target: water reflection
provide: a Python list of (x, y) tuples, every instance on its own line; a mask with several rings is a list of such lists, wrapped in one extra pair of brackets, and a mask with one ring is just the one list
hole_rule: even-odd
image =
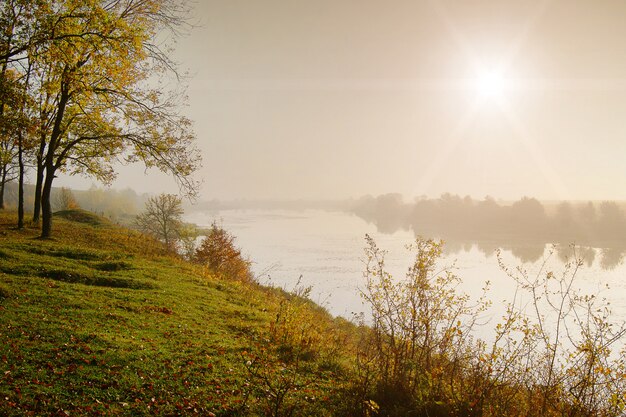
[[(564, 244), (554, 244), (536, 243), (536, 244), (516, 242), (501, 242), (497, 243), (492, 241), (462, 241), (442, 238), (445, 242), (444, 255), (454, 255), (463, 252), (470, 252), (474, 247), (487, 259), (494, 256), (498, 249), (510, 252), (518, 260), (523, 263), (535, 263), (543, 259), (546, 252), (546, 247), (550, 248), (554, 247), (554, 253), (561, 262), (565, 263), (572, 260), (574, 256), (581, 260), (585, 266), (591, 267), (596, 259), (599, 259), (599, 265), (604, 270), (612, 270), (622, 264), (626, 255), (626, 249), (614, 247), (601, 248), (599, 249), (592, 246), (587, 246)], [(379, 232), (383, 233), (380, 229)]]
[(596, 260), (602, 269), (611, 270), (622, 264), (626, 253), (626, 217), (618, 204), (613, 202), (574, 204), (565, 202), (545, 207), (537, 199), (525, 198), (508, 205), (500, 204), (490, 198), (479, 201), (447, 194), (438, 199), (418, 199), (412, 203), (405, 203), (399, 194), (388, 194), (377, 197), (363, 197), (355, 203), (352, 212), (364, 220), (375, 225), (379, 232), (385, 234), (411, 230), (417, 236), (439, 237), (446, 242), (445, 251), (448, 256), (464, 251), (469, 252), (474, 246), (487, 258), (492, 257), (497, 249), (508, 250), (522, 263), (533, 263), (541, 260), (545, 253), (546, 247), (554, 245), (556, 256), (564, 263), (573, 257), (571, 244), (576, 243), (574, 254), (590, 267)]
[(601, 252), (602, 254), (600, 265), (604, 270), (610, 270), (614, 269), (622, 263), (626, 250), (619, 248), (603, 248)]
[[(604, 270), (613, 270), (624, 262), (626, 255), (626, 245), (619, 245), (615, 242), (604, 242), (604, 248), (601, 242), (588, 242), (572, 244), (565, 241), (561, 242), (552, 242), (539, 240), (533, 241), (526, 239), (517, 239), (513, 236), (509, 236), (506, 240), (498, 239), (473, 240), (469, 238), (445, 235), (435, 231), (422, 229), (420, 232), (414, 231), (415, 236), (434, 236), (445, 241), (444, 253), (449, 256), (463, 252), (470, 252), (474, 247), (486, 258), (493, 257), (498, 249), (508, 251), (522, 263), (535, 263), (543, 259), (547, 248), (554, 248), (555, 255), (563, 263), (571, 261), (574, 256), (581, 260), (586, 267), (591, 267), (595, 261), (599, 260), (600, 267)], [(399, 230), (383, 229), (377, 228), (380, 233), (391, 234)]]
[(541, 259), (544, 253), (545, 246), (540, 246), (527, 245), (523, 246), (512, 246), (510, 249), (511, 253), (523, 263), (534, 263)]

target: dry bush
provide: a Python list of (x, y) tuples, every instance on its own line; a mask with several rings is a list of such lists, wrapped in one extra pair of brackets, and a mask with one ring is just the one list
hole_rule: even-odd
[(460, 391), (463, 387), (462, 382), (471, 354), (471, 331), (475, 324), (478, 316), (488, 305), (484, 298), (473, 306), (468, 296), (455, 291), (460, 279), (448, 269), (437, 270), (437, 264), (442, 252), (442, 243), (431, 240), (419, 239), (408, 249), (415, 250), (415, 259), (404, 280), (395, 280), (385, 269), (385, 252), (379, 249), (372, 238), (367, 236), (365, 277), (367, 281), (362, 296), (371, 308), (372, 320), (372, 331), (368, 339), (363, 343), (358, 366), (362, 375), (373, 390), (374, 400), (391, 415), (402, 415), (407, 409), (420, 410), (425, 413), (433, 413), (442, 408), (445, 413), (453, 414), (458, 411), (471, 409), (472, 405)]
[(561, 275), (541, 270), (533, 277), (520, 267), (512, 271), (501, 265), (518, 284), (518, 288), (503, 317), (496, 325), (494, 338), (489, 343), (470, 336), (479, 316), (489, 305), (485, 295), (473, 305), (467, 296), (455, 291), (460, 279), (445, 269), (437, 271), (436, 266), (441, 254), (441, 242), (419, 239), (413, 247), (417, 255), (404, 280), (396, 280), (385, 270), (384, 253), (368, 235), (366, 249), (367, 261), (365, 275), (368, 281), (362, 295), (372, 310), (371, 329), (362, 340), (356, 365), (358, 381), (352, 392), (356, 415), (369, 415), (368, 405), (375, 404), (379, 415), (388, 416), (414, 415), (441, 416), (533, 416), (605, 417), (625, 415), (626, 405), (626, 350), (616, 351), (626, 333), (625, 325), (614, 324), (607, 303), (596, 295), (584, 295), (575, 289), (576, 274), (584, 262), (575, 254)]
[(67, 210), (78, 209), (80, 207), (74, 195), (70, 188), (62, 187), (59, 191), (56, 196), (55, 202), (55, 206), (58, 211)]
[[(531, 412), (547, 416), (620, 416), (626, 411), (626, 352), (623, 342), (626, 331), (625, 323), (615, 323), (607, 300), (596, 294), (583, 294), (576, 286), (577, 276), (583, 264), (576, 247), (572, 246), (572, 257), (565, 265), (564, 271), (559, 275), (545, 269), (546, 260), (537, 274), (531, 275), (524, 269), (509, 270), (500, 262), (502, 267), (518, 284), (518, 293), (525, 294), (530, 301), (527, 308), (513, 307), (520, 304), (513, 300), (509, 306), (508, 321), (516, 323), (507, 331), (501, 331), (502, 337), (494, 345), (493, 349), (502, 351), (501, 356), (518, 356), (508, 365), (510, 377), (500, 379), (507, 380), (515, 379), (519, 392), (524, 387), (523, 406)], [(510, 347), (516, 342), (514, 352)], [(621, 351), (614, 350), (621, 345)]]

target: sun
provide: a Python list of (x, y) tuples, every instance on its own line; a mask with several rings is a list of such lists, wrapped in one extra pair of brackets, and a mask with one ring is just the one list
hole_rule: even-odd
[(474, 80), (474, 89), (476, 93), (480, 98), (496, 101), (501, 101), (505, 98), (511, 86), (510, 81), (505, 76), (502, 71), (496, 70), (484, 70), (477, 74)]

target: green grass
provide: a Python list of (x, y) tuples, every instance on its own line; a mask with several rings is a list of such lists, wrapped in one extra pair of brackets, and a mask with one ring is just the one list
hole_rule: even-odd
[(76, 222), (88, 224), (94, 226), (105, 226), (110, 225), (110, 221), (107, 219), (91, 212), (81, 209), (69, 209), (56, 212), (53, 214), (57, 218), (61, 218)]
[[(297, 415), (333, 415), (333, 401), (344, 380), (343, 356), (318, 354), (297, 358), (282, 358), (273, 340), (290, 332), (277, 333), (276, 326), (286, 305), (295, 305), (282, 291), (211, 278), (199, 267), (165, 254), (160, 244), (132, 231), (118, 227), (90, 213), (79, 211), (56, 215), (52, 240), (37, 240), (39, 232), (33, 227), (15, 231), (15, 213), (0, 213), (0, 416), (43, 415), (264, 415), (276, 400), (268, 393), (284, 379), (288, 393), (282, 407), (297, 409)], [(300, 300), (298, 306), (321, 329), (320, 334), (350, 334), (349, 326)], [(294, 346), (294, 339), (283, 337), (281, 344)], [(294, 373), (289, 380), (286, 376), (291, 369)]]

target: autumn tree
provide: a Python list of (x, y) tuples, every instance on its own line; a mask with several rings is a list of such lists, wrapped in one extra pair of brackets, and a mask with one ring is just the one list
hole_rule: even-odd
[(17, 161), (18, 147), (12, 132), (15, 126), (14, 119), (15, 111), (9, 104), (15, 96), (15, 81), (10, 71), (9, 72), (4, 65), (0, 72), (0, 97), (2, 98), (0, 102), (0, 209), (4, 209), (4, 196), (6, 184), (18, 178), (18, 168)]
[(18, 110), (17, 122), (15, 128), (15, 134), (17, 138), (17, 146), (18, 150), (17, 154), (18, 176), (18, 218), (17, 227), (21, 230), (24, 226), (24, 184), (26, 165), (25, 160), (33, 149), (35, 142), (32, 140), (35, 127), (35, 120), (33, 119), (32, 106), (33, 103), (32, 98), (29, 94), (31, 74), (33, 67), (31, 62), (28, 62), (20, 89), (16, 102)]
[(168, 0), (70, 1), (61, 1), (64, 22), (56, 27), (66, 33), (93, 34), (54, 40), (42, 55), (45, 62), (54, 62), (47, 75), (54, 95), (51, 130), (48, 136), (44, 161), (45, 177), (42, 189), (42, 237), (50, 236), (51, 229), (50, 193), (53, 180), (58, 170), (94, 176), (106, 183), (114, 178), (113, 162), (121, 160), (128, 162), (142, 161), (147, 167), (156, 167), (175, 176), (185, 193), (195, 193), (196, 185), (190, 177), (199, 164), (199, 155), (193, 144), (194, 137), (189, 120), (179, 114), (177, 109), (182, 97), (178, 95), (169, 95), (154, 83), (154, 77), (175, 69), (175, 65), (164, 51), (157, 46), (156, 39), (157, 33), (184, 23), (184, 10), (179, 7), (179, 2)]
[[(5, 185), (12, 181), (19, 180), (20, 197), (23, 196), (23, 181), (25, 169), (24, 154), (30, 144), (28, 138), (32, 124), (27, 109), (29, 99), (27, 89), (29, 71), (27, 68), (25, 74), (20, 74), (10, 68), (9, 70), (0, 72), (0, 161), (0, 209), (4, 207), (4, 195)], [(17, 205), (22, 209), (22, 198)]]
[(37, 173), (34, 217), (36, 221), (41, 206), (42, 237), (49, 237), (52, 229), (51, 192), (54, 179), (60, 172), (87, 175), (108, 183), (115, 179), (115, 163), (143, 162), (147, 166), (172, 174), (185, 194), (194, 195), (198, 184), (190, 177), (200, 164), (199, 153), (193, 144), (194, 138), (190, 121), (178, 112), (184, 97), (179, 90), (162, 88), (173, 74), (178, 82), (177, 67), (164, 47), (166, 35), (175, 36), (187, 21), (187, 10), (180, 2), (172, 0), (41, 0), (34, 2), (12, 0), (3, 6), (2, 30), (11, 35), (0, 41), (0, 64), (24, 68), (26, 64), (33, 70), (29, 85), (37, 117), (35, 164)]
[[(9, 182), (17, 178), (17, 166), (15, 162), (17, 154), (17, 146), (10, 134), (11, 128), (11, 117), (7, 117), (10, 111), (7, 107), (12, 101), (15, 90), (15, 81), (9, 66), (7, 58), (0, 61), (0, 209), (4, 209), (4, 197), (5, 185)], [(0, 54), (4, 53), (10, 47), (14, 34), (14, 28), (16, 19), (9, 4), (5, 3), (0, 9), (0, 46)]]
[(144, 211), (137, 216), (135, 222), (138, 228), (143, 232), (153, 236), (164, 243), (169, 251), (175, 251), (177, 241), (183, 228), (182, 217), (183, 213), (181, 197), (171, 194), (161, 194), (148, 200)]
[(4, 196), (6, 184), (18, 178), (18, 167), (16, 163), (17, 151), (17, 145), (11, 138), (3, 135), (0, 139), (0, 209), (5, 209), (4, 200)]
[(7, 64), (22, 61), (32, 48), (43, 45), (55, 39), (60, 39), (68, 35), (65, 33), (56, 31), (54, 24), (59, 21), (54, 18), (54, 11), (59, 2), (47, 0), (5, 0), (0, 5), (0, 24), (3, 30), (0, 36), (0, 63)]
[(3, 169), (6, 183), (7, 177), (18, 180), (18, 229), (24, 226), (24, 182), (25, 172), (32, 148), (32, 136), (34, 125), (32, 113), (31, 76), (33, 67), (31, 46), (42, 42), (55, 34), (47, 24), (47, 18), (51, 15), (50, 2), (26, 0), (8, 0), (0, 3), (0, 141), (2, 149)]

